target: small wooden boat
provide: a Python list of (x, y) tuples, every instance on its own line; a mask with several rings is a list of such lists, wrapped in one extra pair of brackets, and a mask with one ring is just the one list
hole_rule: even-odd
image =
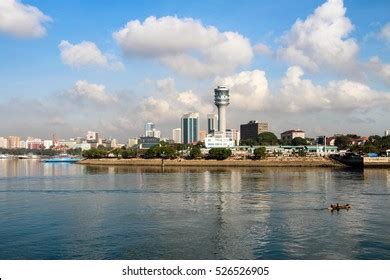
[(328, 206), (328, 210), (335, 211), (335, 210), (338, 211), (342, 209), (347, 209), (347, 210), (351, 208), (351, 205), (350, 204), (340, 205), (338, 203), (335, 205), (331, 204), (329, 208)]

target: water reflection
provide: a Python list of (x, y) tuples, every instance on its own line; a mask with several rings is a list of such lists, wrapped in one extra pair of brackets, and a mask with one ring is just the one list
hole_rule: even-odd
[[(0, 161), (0, 259), (26, 258), (31, 259), (238, 259), (329, 259), (390, 258), (389, 216), (390, 205), (389, 170), (383, 169), (356, 171), (345, 169), (305, 168), (196, 168), (160, 167), (86, 166), (74, 164), (44, 164), (38, 161), (7, 161)], [(331, 213), (325, 209), (330, 203), (352, 203), (352, 210)]]

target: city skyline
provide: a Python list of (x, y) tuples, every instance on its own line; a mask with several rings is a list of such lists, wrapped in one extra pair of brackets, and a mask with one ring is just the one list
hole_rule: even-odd
[[(257, 3), (243, 2), (240, 7), (229, 1), (203, 1), (165, 6), (163, 1), (142, 4), (113, 1), (109, 6), (82, 0), (78, 5), (41, 0), (9, 0), (0, 2), (0, 17), (5, 10), (14, 15), (8, 22), (0, 21), (0, 119), (0, 136), (16, 135), (49, 138), (53, 133), (69, 139), (90, 130), (125, 141), (130, 137), (140, 136), (146, 122), (157, 123), (162, 136), (170, 137), (173, 128), (180, 127), (180, 118), (185, 112), (199, 112), (200, 130), (207, 130), (207, 114), (216, 112), (212, 100), (213, 90), (217, 85), (229, 87), (232, 103), (229, 107), (228, 128), (235, 129), (251, 120), (268, 123), (271, 130), (277, 135), (286, 130), (300, 128), (309, 136), (355, 133), (362, 135), (382, 135), (384, 130), (389, 129), (387, 108), (390, 104), (390, 52), (390, 19), (388, 13), (390, 3), (385, 1), (371, 1), (365, 4), (339, 0), (290, 2), (278, 1)], [(104, 16), (106, 21), (92, 20)], [(238, 15), (245, 16), (245, 20), (238, 20)]]

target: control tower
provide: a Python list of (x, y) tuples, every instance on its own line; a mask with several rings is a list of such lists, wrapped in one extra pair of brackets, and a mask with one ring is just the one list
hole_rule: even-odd
[(221, 86), (219, 86), (213, 91), (215, 92), (214, 97), (214, 102), (218, 109), (218, 131), (224, 135), (225, 135), (226, 131), (226, 107), (230, 104), (229, 93), (229, 89), (225, 87)]

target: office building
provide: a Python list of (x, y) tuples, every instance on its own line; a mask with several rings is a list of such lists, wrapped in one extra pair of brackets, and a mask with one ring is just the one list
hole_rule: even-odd
[(254, 120), (252, 120), (247, 123), (248, 124), (241, 124), (240, 127), (240, 137), (242, 140), (255, 139), (259, 134), (264, 132), (268, 132), (268, 123), (260, 123)]
[(181, 132), (181, 128), (176, 128), (172, 130), (172, 138), (175, 144), (176, 143), (182, 143)]
[(207, 115), (207, 132), (208, 134), (212, 134), (213, 132), (217, 130), (218, 120), (218, 115), (213, 113), (211, 113)]
[(282, 133), (281, 134), (281, 140), (286, 143), (290, 143), (292, 139), (299, 137), (301, 138), (305, 138), (305, 134), (304, 131), (297, 129), (295, 130), (289, 130)]
[(191, 113), (188, 113), (183, 115), (181, 121), (182, 142), (182, 143), (187, 144), (192, 144), (198, 142), (199, 136), (199, 113), (195, 112)]

